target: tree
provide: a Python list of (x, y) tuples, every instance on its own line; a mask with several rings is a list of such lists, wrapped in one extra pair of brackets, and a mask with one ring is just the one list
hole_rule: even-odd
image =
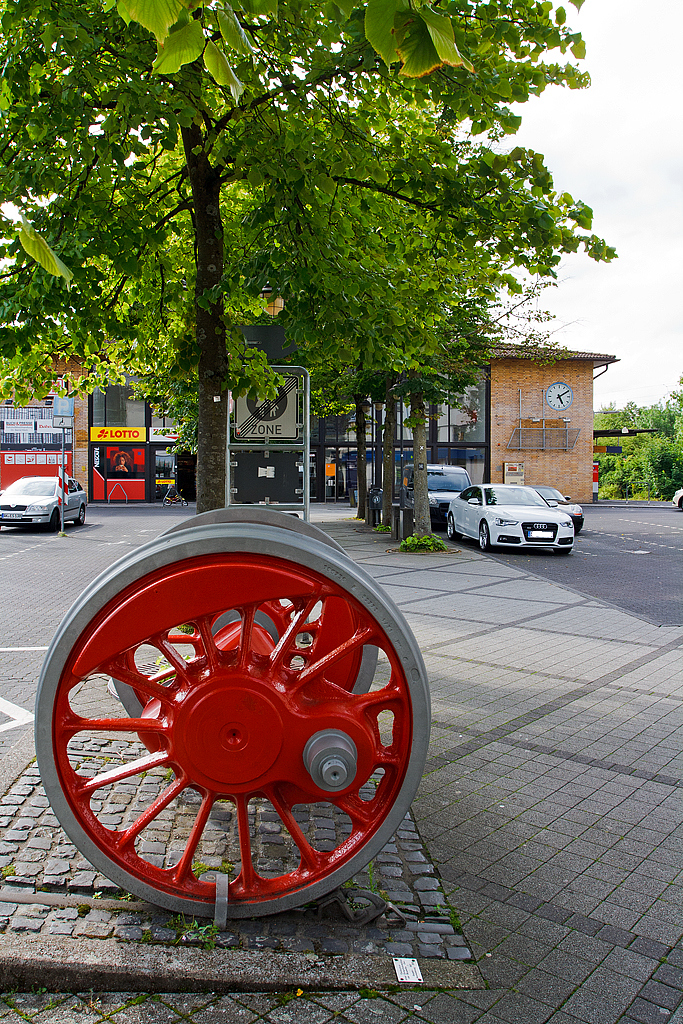
[(600, 496), (608, 498), (635, 497), (653, 497), (669, 501), (677, 489), (683, 486), (683, 439), (678, 431), (683, 420), (683, 394), (674, 391), (668, 400), (648, 407), (639, 407), (632, 401), (621, 410), (610, 408), (602, 410), (594, 417), (595, 429), (647, 428), (656, 430), (657, 434), (624, 435), (613, 438), (622, 448), (622, 454), (599, 454)]
[[(590, 227), (590, 211), (567, 194), (558, 195), (539, 155), (519, 149), (504, 155), (463, 140), (459, 125), (500, 138), (520, 122), (507, 103), (524, 101), (550, 83), (586, 84), (573, 64), (544, 63), (541, 56), (554, 48), (581, 58), (584, 44), (565, 25), (564, 10), (530, 0), (505, 0), (497, 5), (453, 0), (447, 12), (399, 0), (370, 0), (366, 8), (288, 1), (275, 13), (275, 0), (244, 0), (239, 7), (188, 0), (122, 0), (104, 13), (94, 0), (21, 0), (1, 17), (3, 78), (0, 87), (0, 187), (3, 201), (16, 204), (73, 275), (70, 292), (29, 260), (17, 237), (3, 243), (0, 346), (4, 357), (4, 386), (48, 390), (55, 355), (75, 355), (83, 365), (82, 387), (94, 387), (121, 369), (159, 370), (180, 378), (196, 369), (198, 382), (198, 508), (223, 504), (227, 407), (225, 391), (273, 393), (276, 382), (259, 353), (246, 347), (238, 325), (253, 320), (258, 293), (267, 281), (286, 298), (289, 331), (304, 346), (320, 343), (322, 327), (333, 329), (323, 340), (357, 365), (359, 328), (344, 328), (350, 307), (363, 312), (364, 358), (377, 361), (390, 323), (402, 364), (415, 362), (436, 344), (439, 289), (470, 273), (467, 264), (501, 273), (504, 264), (551, 275), (561, 253), (584, 245), (596, 259), (611, 256), (602, 241), (575, 230)], [(397, 208), (409, 235), (399, 244), (365, 236), (363, 254), (352, 260), (342, 221), (353, 206), (356, 230)], [(368, 291), (373, 276), (391, 286), (392, 303)], [(432, 276), (412, 273), (430, 252), (435, 262)], [(358, 303), (348, 302), (356, 278), (363, 279)], [(326, 317), (319, 317), (321, 293), (327, 301)]]

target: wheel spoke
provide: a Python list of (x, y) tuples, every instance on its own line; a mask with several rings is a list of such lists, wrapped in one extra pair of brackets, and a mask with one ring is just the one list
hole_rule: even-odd
[(207, 822), (215, 799), (215, 793), (207, 792), (204, 796), (199, 810), (189, 836), (182, 856), (172, 872), (173, 881), (177, 884), (182, 884), (191, 872), (193, 858)]
[(359, 631), (350, 639), (344, 642), (328, 653), (302, 670), (297, 676), (297, 687), (303, 686), (313, 678), (320, 675), (327, 669), (343, 658), (369, 643), (375, 638), (375, 631), (368, 626)]
[(197, 623), (203, 643), (203, 649), (209, 668), (215, 672), (219, 666), (219, 655), (211, 629), (211, 619), (214, 616), (202, 616)]
[(250, 831), (248, 817), (248, 794), (238, 794), (235, 798), (237, 813), (237, 820), (240, 850), (241, 870), (237, 880), (237, 887), (240, 891), (249, 892), (253, 890), (256, 876), (253, 864)]
[(267, 788), (266, 794), (271, 803), (285, 825), (301, 854), (301, 867), (312, 872), (319, 868), (324, 859), (320, 853), (314, 850), (293, 816), (289, 807), (285, 804), (276, 787)]
[(252, 604), (243, 609), (240, 634), (238, 662), (237, 664), (239, 669), (245, 669), (251, 660), (254, 624), (255, 620), (256, 606)]
[(172, 684), (163, 685), (164, 679), (172, 679), (177, 676), (175, 668), (166, 669), (152, 677), (145, 676), (136, 670), (132, 671), (119, 660), (114, 660), (106, 665), (103, 670), (115, 680), (127, 684), (136, 691), (142, 692), (149, 697), (167, 701), (172, 698), (175, 688)]
[(149, 718), (86, 719), (79, 716), (71, 716), (60, 724), (59, 732), (66, 741), (79, 732), (90, 731), (96, 732), (100, 731), (146, 733), (165, 733), (169, 727), (164, 720)]
[(135, 839), (182, 790), (187, 788), (188, 780), (186, 776), (181, 776), (168, 786), (154, 801), (121, 835), (116, 844), (120, 850), (132, 843)]
[(320, 599), (320, 591), (318, 591), (302, 605), (297, 612), (271, 654), (271, 669), (276, 672), (280, 667), (286, 655), (291, 649), (293, 643), (302, 626)]
[[(171, 643), (167, 637), (162, 634), (154, 638), (154, 643), (172, 667), (174, 674), (181, 677), (187, 684), (190, 681), (187, 668), (188, 663), (180, 654), (175, 646)], [(158, 679), (155, 675), (154, 680)]]
[(371, 823), (373, 816), (370, 810), (370, 802), (362, 801), (354, 792), (345, 796), (335, 798), (333, 802), (343, 811), (348, 815), (354, 825), (359, 829), (366, 830)]
[(166, 764), (168, 760), (168, 752), (164, 750), (139, 758), (116, 767), (87, 780), (80, 788), (81, 794), (89, 794), (107, 785), (118, 782), (130, 777)]

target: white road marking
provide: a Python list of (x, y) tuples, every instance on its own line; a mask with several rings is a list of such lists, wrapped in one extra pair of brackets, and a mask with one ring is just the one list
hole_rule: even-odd
[(0, 733), (4, 732), (19, 726), (29, 724), (34, 721), (34, 715), (22, 708), (0, 697), (0, 712), (13, 720), (0, 725)]
[(27, 647), (0, 647), (0, 652), (4, 653), (19, 652), (46, 651), (48, 650), (48, 646), (31, 646)]

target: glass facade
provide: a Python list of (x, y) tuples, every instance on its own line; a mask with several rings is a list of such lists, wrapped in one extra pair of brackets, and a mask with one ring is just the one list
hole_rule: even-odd
[[(428, 406), (427, 457), (429, 463), (463, 466), (475, 484), (483, 482), (490, 477), (489, 379), (482, 379), (479, 383), (467, 389), (452, 406)], [(349, 500), (354, 508), (357, 490), (358, 472), (354, 413), (341, 416), (313, 418), (311, 428), (311, 500), (329, 502)], [(366, 473), (368, 485), (381, 483), (383, 409), (377, 410), (373, 407), (367, 414), (366, 438), (367, 452)], [(410, 411), (406, 405), (398, 404), (394, 447), (395, 481), (394, 496), (398, 494), (404, 466), (413, 462), (413, 434), (405, 424)]]

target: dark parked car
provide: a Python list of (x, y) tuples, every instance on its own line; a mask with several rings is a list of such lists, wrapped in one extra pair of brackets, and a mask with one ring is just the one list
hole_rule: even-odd
[[(0, 493), (0, 525), (12, 526), (42, 525), (55, 532), (61, 527), (60, 506), (62, 491), (58, 477), (32, 476), (15, 481)], [(64, 523), (70, 520), (77, 524), (85, 523), (87, 500), (86, 493), (78, 482), (67, 476), (67, 488), (65, 496)]]
[[(448, 510), (451, 500), (472, 483), (469, 473), (463, 467), (447, 465), (427, 465), (427, 474), (431, 522), (433, 526), (446, 527)], [(410, 465), (404, 468), (403, 489), (405, 505), (410, 508), (414, 508), (414, 489), (413, 485), (414, 467)]]
[(558, 507), (570, 516), (574, 524), (575, 536), (580, 532), (584, 524), (584, 517), (582, 509), (580, 505), (571, 502), (571, 497), (568, 495), (564, 495), (556, 488), (549, 485), (530, 485), (553, 507)]

